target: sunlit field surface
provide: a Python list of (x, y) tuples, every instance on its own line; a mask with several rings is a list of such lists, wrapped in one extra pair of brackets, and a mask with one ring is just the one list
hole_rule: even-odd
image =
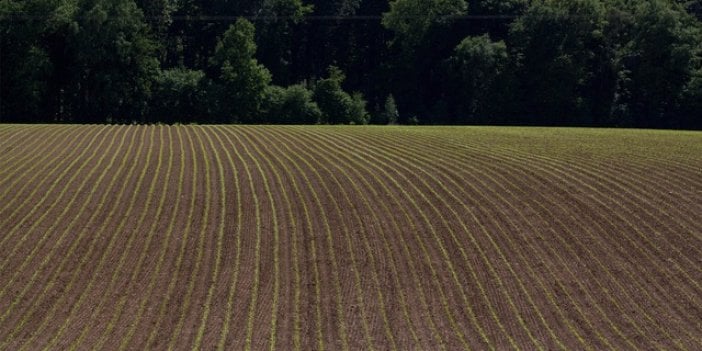
[(144, 350), (148, 349), (297, 350), (563, 350), (648, 349), (693, 350), (702, 345), (702, 132), (480, 127), (392, 127), (0, 125), (0, 350)]

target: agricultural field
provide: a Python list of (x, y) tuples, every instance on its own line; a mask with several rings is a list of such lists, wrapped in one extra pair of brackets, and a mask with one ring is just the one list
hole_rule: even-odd
[(0, 125), (0, 350), (123, 350), (174, 349), (269, 350), (698, 350), (702, 342), (702, 132), (476, 127), (396, 127)]

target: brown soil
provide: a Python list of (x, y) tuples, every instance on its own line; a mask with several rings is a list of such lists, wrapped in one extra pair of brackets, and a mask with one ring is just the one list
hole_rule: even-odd
[(0, 350), (154, 349), (413, 350), (501, 349), (622, 350), (697, 349), (702, 342), (702, 135), (673, 136), (656, 150), (617, 142), (615, 133), (592, 149), (573, 143), (567, 134), (544, 137), (528, 132), (519, 138), (498, 129), (154, 126), (102, 127), (3, 126), (0, 136), (0, 253)]

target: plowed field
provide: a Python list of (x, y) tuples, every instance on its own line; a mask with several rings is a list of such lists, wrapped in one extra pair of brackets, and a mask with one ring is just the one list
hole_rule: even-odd
[(0, 350), (144, 350), (148, 349), (299, 350), (699, 350), (702, 343), (702, 133), (611, 130), (523, 128), (180, 126), (46, 126), (0, 125)]

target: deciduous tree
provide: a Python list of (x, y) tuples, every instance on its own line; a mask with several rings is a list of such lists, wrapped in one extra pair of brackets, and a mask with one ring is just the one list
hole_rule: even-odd
[(264, 96), (264, 92), (271, 80), (271, 76), (268, 70), (255, 59), (256, 47), (254, 40), (255, 30), (254, 24), (245, 19), (238, 19), (224, 34), (218, 43), (210, 60), (210, 64), (216, 75), (215, 82), (216, 88), (212, 90), (219, 110), (214, 111), (217, 117), (229, 122), (254, 122), (260, 113), (260, 109)]
[(329, 69), (329, 77), (321, 80), (316, 83), (314, 90), (314, 97), (322, 112), (321, 122), (331, 124), (367, 124), (369, 119), (368, 115), (365, 109), (366, 102), (360, 94), (355, 94), (351, 95), (343, 90), (341, 85), (346, 77), (341, 70), (336, 67), (332, 66)]

